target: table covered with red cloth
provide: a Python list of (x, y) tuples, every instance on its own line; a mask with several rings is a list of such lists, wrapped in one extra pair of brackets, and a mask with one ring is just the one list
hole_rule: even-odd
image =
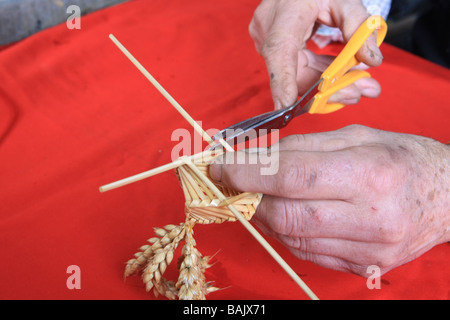
[[(110, 41), (108, 34), (113, 33), (180, 104), (206, 129), (220, 129), (251, 116), (273, 110), (265, 62), (257, 53), (248, 32), (248, 25), (259, 0), (230, 0), (156, 1), (135, 0), (81, 17), (81, 30), (70, 30), (63, 24), (41, 32), (0, 52), (0, 299), (154, 299), (152, 293), (147, 293), (139, 276), (123, 279), (125, 262), (153, 235), (153, 228), (184, 221), (184, 197), (174, 172), (170, 171), (112, 191), (99, 193), (100, 186), (170, 162), (172, 149), (180, 142), (171, 138), (174, 130), (182, 128), (196, 135), (190, 126)], [(334, 130), (355, 123), (380, 129), (422, 135), (444, 142), (450, 140), (449, 117), (450, 71), (383, 43), (384, 63), (370, 71), (383, 87), (379, 99), (362, 99), (359, 104), (328, 115), (304, 115), (281, 132), (281, 136)], [(209, 295), (207, 299), (308, 299), (306, 295), (239, 222), (195, 226), (197, 248), (205, 255), (214, 255), (214, 265), (206, 271), (207, 280), (224, 289)], [(381, 289), (368, 289), (365, 277), (330, 270), (297, 259), (275, 240), (265, 237), (320, 299), (450, 299), (449, 244), (440, 244), (416, 259), (381, 276)], [(68, 289), (68, 266), (79, 266), (81, 288)], [(315, 52), (337, 54), (343, 46), (333, 45)]]

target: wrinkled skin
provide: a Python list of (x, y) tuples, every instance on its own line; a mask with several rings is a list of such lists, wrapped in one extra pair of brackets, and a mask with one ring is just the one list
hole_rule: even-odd
[(357, 125), (353, 125), (336, 131), (303, 135), (295, 135), (284, 138), (272, 150), (272, 161), (278, 161), (279, 171), (272, 175), (261, 175), (261, 168), (265, 166), (257, 161), (258, 154), (235, 152), (236, 157), (244, 155), (256, 160), (238, 164), (227, 164), (226, 159), (220, 159), (209, 168), (212, 178), (239, 191), (260, 192), (265, 194), (252, 221), (267, 234), (279, 240), (297, 257), (331, 269), (345, 271), (367, 276), (367, 266), (374, 265), (380, 267), (382, 274), (419, 256), (436, 245), (450, 240), (450, 147), (428, 138), (405, 134), (382, 131)]
[[(256, 49), (265, 60), (269, 75), (273, 100), (276, 109), (292, 105), (297, 99), (298, 95), (302, 94), (316, 82), (335, 57), (318, 55), (306, 49), (306, 43), (313, 33), (318, 23), (340, 28), (343, 34), (344, 40), (348, 41), (361, 23), (365, 21), (369, 15), (360, 0), (263, 0), (256, 10), (249, 27), (250, 34), (254, 41)], [(380, 93), (381, 89), (377, 81), (371, 78), (363, 78), (332, 96), (329, 102), (340, 102), (348, 105), (357, 103), (361, 97), (377, 98)], [(381, 64), (383, 57), (376, 43), (376, 33), (374, 33), (360, 50), (356, 57), (363, 65), (375, 67)]]

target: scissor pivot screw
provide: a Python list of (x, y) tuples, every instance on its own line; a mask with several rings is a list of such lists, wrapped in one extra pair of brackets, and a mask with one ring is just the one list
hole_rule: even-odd
[(285, 114), (284, 123), (285, 124), (290, 120), (292, 115), (291, 114), (287, 114), (286, 116)]

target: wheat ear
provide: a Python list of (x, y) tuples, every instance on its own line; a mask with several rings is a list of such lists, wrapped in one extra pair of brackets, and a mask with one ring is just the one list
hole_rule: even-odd
[(202, 257), (202, 255), (195, 247), (196, 242), (193, 237), (193, 230), (192, 230), (194, 223), (186, 223), (185, 228), (186, 230), (185, 241), (179, 261), (179, 277), (176, 286), (178, 289), (178, 296), (180, 300), (206, 300), (205, 296), (209, 293), (218, 290), (218, 288), (214, 287), (209, 283), (205, 283), (205, 270), (211, 266), (209, 263), (209, 257)]
[(153, 253), (152, 257), (148, 261), (147, 265), (144, 270), (142, 275), (143, 281), (146, 286), (146, 291), (150, 291), (153, 287), (155, 296), (161, 294), (170, 299), (175, 299), (176, 293), (174, 285), (171, 282), (167, 281), (162, 277), (168, 266), (172, 261), (174, 256), (174, 252), (185, 235), (185, 231), (184, 224), (180, 224), (179, 226), (169, 225), (162, 228), (155, 228), (155, 234), (161, 238), (156, 241), (154, 245), (158, 247)]
[(159, 244), (153, 246), (160, 238), (154, 237), (147, 240), (151, 245), (144, 245), (138, 249), (142, 251), (135, 253), (135, 258), (128, 260), (126, 264), (124, 275), (125, 278), (130, 276), (136, 274), (141, 271), (148, 262), (148, 261), (153, 254), (153, 251), (159, 247)]
[(165, 280), (162, 276), (166, 270), (167, 266), (172, 262), (174, 256), (174, 252), (185, 235), (185, 226), (183, 222), (179, 225), (167, 225), (163, 228), (153, 228), (156, 236), (148, 240), (151, 245), (145, 245), (140, 248), (141, 251), (135, 254), (135, 258), (128, 261), (125, 268), (124, 276), (127, 277), (135, 274), (143, 270), (142, 276), (147, 292), (153, 288), (155, 296), (161, 294), (170, 299), (176, 299), (177, 290), (175, 286), (175, 282)]

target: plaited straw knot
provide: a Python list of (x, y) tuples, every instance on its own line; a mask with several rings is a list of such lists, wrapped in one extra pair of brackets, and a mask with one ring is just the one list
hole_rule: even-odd
[[(238, 192), (215, 182), (213, 182), (226, 198), (226, 200), (219, 200), (216, 196), (188, 165), (182, 165), (175, 169), (178, 178), (182, 187), (186, 201), (185, 204), (185, 213), (188, 220), (202, 224), (219, 223), (227, 221), (236, 221), (236, 217), (228, 207), (231, 203), (248, 221), (252, 218), (262, 198), (262, 194), (258, 193), (244, 192)], [(194, 164), (210, 181), (209, 166), (217, 155), (210, 155), (195, 160)]]

